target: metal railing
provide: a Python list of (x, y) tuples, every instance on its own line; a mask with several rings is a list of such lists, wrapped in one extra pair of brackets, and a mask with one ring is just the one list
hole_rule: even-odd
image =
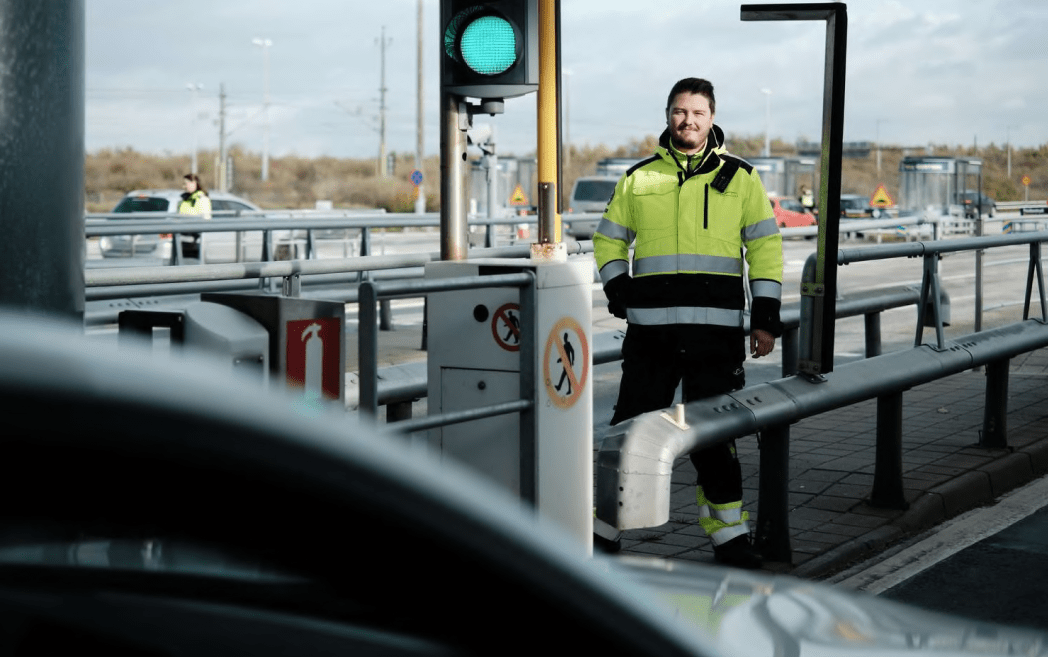
[[(905, 503), (902, 486), (902, 394), (906, 389), (986, 364), (988, 370), (984, 431), (979, 445), (986, 447), (1006, 446), (1003, 417), (1006, 413), (1007, 361), (1016, 355), (1048, 346), (1048, 321), (1039, 243), (1048, 241), (1048, 232), (1033, 234), (960, 239), (947, 242), (903, 244), (840, 250), (838, 264), (874, 259), (921, 256), (934, 264), (942, 253), (1029, 243), (1030, 257), (1022, 322), (965, 336), (949, 344), (943, 340), (936, 268), (926, 263), (919, 303), (917, 344), (913, 348), (843, 365), (827, 376), (792, 376), (682, 405), (679, 414), (668, 422), (662, 412), (647, 413), (619, 426), (604, 440), (597, 457), (597, 518), (620, 530), (656, 526), (668, 521), (672, 465), (679, 456), (754, 433), (761, 435), (759, 502), (757, 538), (767, 559), (791, 561), (788, 515), (789, 424), (834, 409), (874, 398), (878, 400), (875, 474), (871, 504), (897, 508)], [(932, 313), (938, 339), (935, 345), (920, 344), (927, 311)], [(1042, 310), (1039, 319), (1028, 318), (1035, 275)]]
[[(378, 357), (378, 346), (375, 309), (379, 300), (426, 295), (432, 292), (512, 286), (521, 288), (520, 299), (521, 334), (520, 349), (521, 390), (534, 391), (535, 357), (532, 341), (525, 338), (536, 334), (537, 308), (534, 274), (529, 271), (515, 274), (492, 275), (416, 281), (366, 282), (360, 286), (358, 343), (358, 371), (360, 379), (360, 411), (373, 417), (377, 414), (379, 402), (377, 361)], [(480, 408), (402, 421), (395, 425), (405, 433), (508, 413), (527, 410), (533, 407), (535, 401), (530, 394), (529, 398)], [(527, 435), (522, 428), (521, 436)]]

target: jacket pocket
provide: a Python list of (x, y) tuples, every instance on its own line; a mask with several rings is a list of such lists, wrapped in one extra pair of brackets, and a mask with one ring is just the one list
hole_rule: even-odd
[(656, 181), (638, 181), (633, 190), (634, 210), (637, 221), (638, 236), (642, 233), (653, 231), (657, 233), (666, 230), (675, 230), (678, 207), (678, 186), (675, 180), (663, 180)]

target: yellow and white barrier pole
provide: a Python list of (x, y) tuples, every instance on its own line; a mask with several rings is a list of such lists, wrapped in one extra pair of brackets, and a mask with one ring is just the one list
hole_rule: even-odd
[(559, 170), (559, 78), (560, 70), (558, 54), (559, 22), (559, 0), (539, 0), (539, 85), (537, 96), (538, 210), (538, 241), (532, 247), (532, 258), (540, 260), (566, 260), (566, 250), (562, 240), (562, 221), (557, 207)]

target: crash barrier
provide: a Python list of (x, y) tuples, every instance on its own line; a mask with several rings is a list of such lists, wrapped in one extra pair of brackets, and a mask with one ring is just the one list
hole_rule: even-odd
[[(356, 396), (347, 390), (347, 407), (363, 407), (363, 388), (367, 386), (375, 398), (375, 411), (380, 406), (386, 406), (386, 421), (391, 422), (412, 418), (412, 403), (427, 396), (427, 380), (424, 364), (395, 366), (396, 372), (377, 369), (377, 352), (370, 347), (360, 349), (358, 355), (358, 392)], [(880, 316), (883, 311), (917, 304), (920, 299), (920, 290), (912, 286), (899, 286), (890, 288), (856, 292), (845, 298), (838, 298), (836, 305), (836, 319), (863, 316), (865, 329), (865, 357), (880, 355), (882, 346)], [(784, 328), (781, 345), (782, 361), (781, 369), (784, 377), (796, 373), (798, 366), (798, 347), (801, 312), (799, 304), (783, 307), (781, 318)], [(624, 331), (603, 332), (594, 336), (592, 354), (594, 366), (621, 360)], [(377, 334), (381, 327), (365, 319), (362, 313), (358, 328), (360, 344), (377, 345)], [(943, 307), (948, 307), (948, 298), (944, 290), (941, 302)], [(420, 293), (405, 294), (400, 297), (424, 296)]]
[[(1048, 233), (969, 238), (941, 242), (889, 245), (839, 251), (839, 264), (884, 258), (924, 256), (926, 265), (920, 298), (917, 337), (913, 348), (839, 366), (828, 376), (797, 375), (681, 405), (673, 411), (649, 413), (617, 426), (604, 440), (597, 455), (597, 519), (619, 530), (659, 526), (669, 520), (670, 486), (674, 460), (691, 452), (755, 433), (761, 436), (757, 539), (766, 559), (789, 562), (791, 558), (788, 517), (789, 423), (872, 398), (878, 399), (875, 474), (870, 504), (895, 508), (906, 505), (902, 485), (902, 393), (908, 388), (980, 366), (987, 366), (987, 385), (983, 435), (979, 444), (984, 447), (1006, 447), (1005, 425), (1008, 360), (1014, 356), (1048, 346), (1048, 317), (1039, 245), (1048, 239)], [(949, 343), (944, 339), (936, 265), (944, 252), (981, 249), (1028, 243), (1031, 249), (1022, 322), (965, 336)], [(1029, 318), (1035, 276), (1041, 309), (1040, 318)], [(921, 344), (925, 322), (936, 325), (936, 344)]]
[[(317, 258), (317, 242), (326, 235), (339, 235), (342, 240), (349, 233), (358, 232), (360, 237), (359, 256), (372, 255), (373, 231), (377, 229), (395, 230), (440, 227), (439, 213), (429, 213), (408, 215), (380, 212), (270, 210), (257, 212), (235, 211), (215, 211), (211, 220), (192, 218), (174, 213), (152, 212), (112, 213), (107, 214), (95, 213), (85, 215), (85, 237), (124, 236), (172, 234), (172, 244), (179, 244), (182, 235), (227, 232), (236, 233), (235, 260), (242, 261), (241, 240), (244, 232), (262, 232), (261, 261), (294, 259), (300, 252), (304, 259)], [(467, 225), (484, 229), (484, 248), (497, 247), (496, 227), (500, 225), (536, 224), (537, 215), (495, 218), (468, 217)], [(173, 246), (169, 265), (184, 265), (181, 249)], [(276, 247), (281, 243), (289, 248), (282, 254)], [(282, 238), (273, 237), (275, 232), (287, 232)]]

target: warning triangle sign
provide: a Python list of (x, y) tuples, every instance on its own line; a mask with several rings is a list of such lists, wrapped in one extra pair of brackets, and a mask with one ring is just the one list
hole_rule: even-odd
[(514, 206), (520, 206), (529, 205), (528, 199), (523, 190), (521, 185), (517, 184), (510, 199), (510, 204)]
[(871, 197), (870, 204), (875, 207), (891, 207), (895, 205), (893, 200), (885, 188), (884, 184), (880, 184)]

